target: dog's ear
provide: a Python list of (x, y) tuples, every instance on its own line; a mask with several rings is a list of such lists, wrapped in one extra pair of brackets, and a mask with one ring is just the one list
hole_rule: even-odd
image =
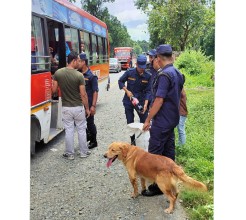
[(125, 158), (126, 158), (128, 150), (128, 148), (126, 144), (122, 144), (119, 148), (120, 149), (122, 153), (122, 157)]

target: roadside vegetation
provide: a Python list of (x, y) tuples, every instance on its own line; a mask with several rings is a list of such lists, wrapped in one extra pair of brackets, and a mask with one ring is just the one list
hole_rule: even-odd
[[(185, 145), (181, 147), (176, 146), (176, 160), (178, 164), (182, 166), (186, 173), (192, 177), (206, 184), (208, 188), (208, 192), (199, 192), (188, 189), (182, 189), (179, 198), (183, 201), (182, 204), (186, 209), (191, 220), (212, 220), (214, 211), (213, 201), (214, 187), (214, 82), (213, 78), (214, 74), (214, 62), (204, 55), (199, 51), (186, 51), (178, 57), (174, 65), (179, 68), (186, 77), (185, 87), (187, 95), (187, 99), (188, 115), (186, 123), (186, 135), (187, 140)], [(178, 137), (177, 130), (175, 130), (176, 142)]]

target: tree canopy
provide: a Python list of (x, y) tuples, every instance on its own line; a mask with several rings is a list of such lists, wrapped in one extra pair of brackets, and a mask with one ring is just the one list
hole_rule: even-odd
[[(209, 55), (214, 55), (214, 0), (152, 0), (148, 1), (142, 0), (136, 0), (135, 5), (140, 9), (147, 13), (148, 17), (148, 28), (150, 35), (150, 46), (155, 47), (160, 44), (167, 43), (171, 44), (175, 50), (183, 51), (190, 48), (197, 49), (200, 47), (204, 50), (206, 50)], [(210, 50), (207, 49), (208, 46)]]

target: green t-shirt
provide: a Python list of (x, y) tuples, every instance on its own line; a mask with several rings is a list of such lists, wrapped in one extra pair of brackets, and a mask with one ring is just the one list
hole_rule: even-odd
[(82, 73), (81, 73), (75, 69), (70, 69), (66, 67), (65, 67), (56, 71), (53, 77), (54, 80), (56, 80), (61, 91), (62, 102), (62, 106), (66, 107), (70, 107), (83, 106), (80, 94), (79, 86), (81, 85), (85, 85), (85, 81)]

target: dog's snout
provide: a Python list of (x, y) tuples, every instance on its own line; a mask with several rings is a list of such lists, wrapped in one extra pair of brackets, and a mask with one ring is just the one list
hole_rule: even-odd
[(104, 157), (105, 158), (107, 158), (107, 154), (105, 152)]

